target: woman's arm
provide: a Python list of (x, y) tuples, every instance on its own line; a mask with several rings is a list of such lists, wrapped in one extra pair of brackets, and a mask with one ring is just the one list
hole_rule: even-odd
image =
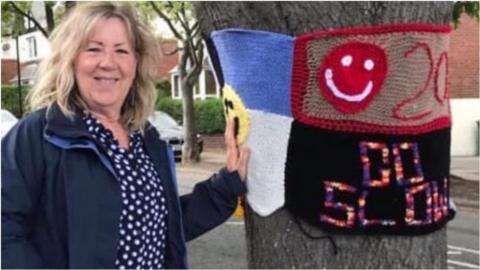
[(229, 172), (224, 168), (207, 180), (199, 183), (195, 185), (192, 193), (180, 197), (180, 201), (183, 215), (183, 220), (185, 236), (187, 241), (191, 240), (221, 224), (229, 218), (236, 208), (238, 196), (243, 195), (246, 191), (245, 184), (241, 181), (238, 172)]
[(40, 120), (35, 122), (30, 116), (29, 119), (25, 119), (15, 126), (2, 140), (1, 189), (1, 214), (2, 220), (1, 243), (1, 264), (2, 268), (41, 268), (45, 265), (43, 261), (29, 239), (32, 227), (32, 221), (36, 207), (38, 203), (41, 192), (41, 175), (43, 175), (42, 140), (42, 130)]
[(238, 148), (235, 141), (234, 134), (233, 121), (228, 120), (225, 135), (225, 140), (227, 148), (227, 167), (221, 170), (207, 180), (195, 185), (192, 193), (185, 195), (180, 198), (181, 207), (182, 207), (185, 236), (187, 241), (192, 239), (219, 225), (228, 219), (234, 211), (237, 205), (237, 201), (238, 197), (246, 193), (246, 186), (244, 182), (246, 176), (249, 153), (248, 148)]

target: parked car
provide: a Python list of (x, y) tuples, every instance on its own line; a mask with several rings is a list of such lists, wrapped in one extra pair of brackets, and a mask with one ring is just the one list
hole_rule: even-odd
[(0, 132), (1, 138), (17, 123), (18, 119), (10, 112), (2, 109), (1, 111), (0, 109)]
[[(150, 123), (158, 130), (161, 139), (165, 140), (172, 147), (176, 161), (180, 161), (182, 154), (182, 148), (184, 141), (184, 131), (182, 126), (177, 123), (173, 117), (162, 111), (155, 111), (153, 116), (149, 118)], [(197, 141), (199, 146), (200, 154), (203, 150), (203, 141), (200, 135), (197, 133)]]

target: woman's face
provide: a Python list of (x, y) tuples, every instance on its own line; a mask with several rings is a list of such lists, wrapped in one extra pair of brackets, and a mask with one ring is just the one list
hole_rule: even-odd
[(81, 48), (74, 61), (74, 70), (76, 82), (81, 96), (91, 110), (119, 113), (130, 88), (135, 77), (137, 62), (125, 25), (119, 18), (111, 18), (100, 21), (93, 29), (85, 46)]

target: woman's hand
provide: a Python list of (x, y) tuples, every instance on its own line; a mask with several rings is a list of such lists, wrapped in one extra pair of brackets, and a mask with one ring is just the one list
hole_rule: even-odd
[(242, 181), (245, 181), (247, 173), (248, 159), (249, 159), (250, 151), (247, 147), (237, 147), (237, 146), (234, 134), (234, 121), (231, 119), (227, 119), (226, 127), (225, 132), (225, 139), (227, 154), (227, 169), (229, 172), (238, 171)]

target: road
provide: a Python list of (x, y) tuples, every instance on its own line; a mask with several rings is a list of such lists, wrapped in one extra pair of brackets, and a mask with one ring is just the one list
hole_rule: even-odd
[(479, 269), (479, 220), (478, 209), (472, 209), (460, 208), (454, 220), (451, 221), (447, 226), (448, 259), (448, 265), (449, 269)]
[[(458, 211), (454, 220), (448, 223), (447, 227), (448, 257), (448, 269), (479, 269), (479, 221), (478, 182), (470, 182), (458, 179), (452, 179), (451, 193), (458, 207)], [(246, 255), (246, 246), (243, 220), (232, 217), (224, 224), (188, 243), (189, 264), (191, 268), (216, 269), (247, 269)], [(206, 178), (221, 167), (225, 156), (220, 153), (202, 153), (203, 160), (201, 164), (193, 166), (177, 166), (180, 193), (183, 194), (192, 190), (195, 183)]]

